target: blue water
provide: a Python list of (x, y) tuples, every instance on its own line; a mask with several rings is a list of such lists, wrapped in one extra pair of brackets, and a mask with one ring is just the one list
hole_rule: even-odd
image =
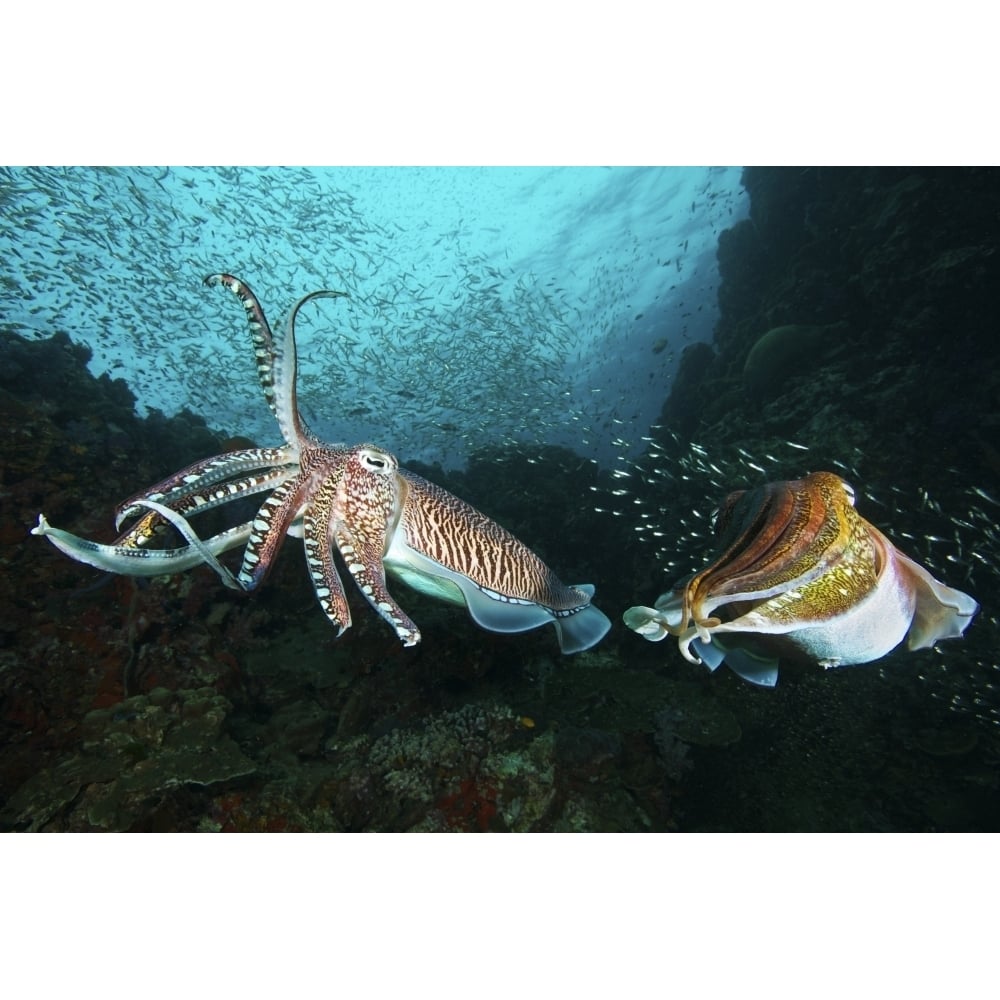
[(92, 372), (124, 378), (137, 396), (137, 411), (191, 409), (219, 430), (277, 444), (277, 430), (258, 389), (242, 311), (229, 294), (201, 285), (205, 274), (229, 271), (252, 285), (275, 328), (298, 297), (323, 287), (347, 291), (350, 299), (321, 300), (301, 311), (299, 324), (300, 406), (311, 425), (328, 441), (373, 441), (401, 456), (458, 468), (472, 450), (511, 444), (565, 444), (602, 463), (631, 450), (660, 411), (682, 350), (690, 342), (709, 339), (717, 316), (715, 251), (719, 232), (745, 216), (749, 205), (736, 168), (14, 168), (0, 172), (2, 286), (0, 316), (23, 334), (45, 338), (60, 329), (93, 349)]

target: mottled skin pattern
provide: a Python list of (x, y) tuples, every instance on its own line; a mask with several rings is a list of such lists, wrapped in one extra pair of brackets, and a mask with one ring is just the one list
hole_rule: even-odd
[[(44, 535), (69, 556), (100, 568), (135, 575), (156, 575), (208, 564), (227, 585), (250, 593), (263, 583), (289, 533), (302, 533), (308, 570), (318, 602), (340, 634), (352, 625), (349, 604), (332, 554), (335, 547), (362, 594), (408, 647), (420, 641), (420, 632), (387, 590), (384, 558), (394, 544), (394, 568), (418, 587), (423, 576), (448, 581), (435, 593), (448, 599), (461, 592), (465, 600), (486, 601), (473, 615), (500, 631), (520, 631), (553, 619), (570, 652), (587, 647), (602, 637), (609, 623), (590, 603), (589, 593), (563, 585), (546, 565), (510, 533), (456, 497), (402, 468), (392, 455), (369, 443), (349, 448), (322, 443), (305, 424), (296, 405), (295, 317), (302, 305), (316, 298), (344, 295), (327, 289), (304, 296), (291, 310), (282, 337), (274, 337), (256, 297), (245, 283), (228, 274), (206, 277), (206, 284), (221, 284), (239, 297), (247, 316), (259, 382), (286, 441), (281, 447), (241, 449), (197, 462), (123, 502), (116, 511), (117, 526), (136, 518), (111, 546), (94, 543), (50, 526), (42, 515), (33, 533)], [(251, 520), (202, 540), (187, 521), (188, 517), (262, 492), (268, 494)], [(235, 577), (216, 557), (245, 543), (241, 565)], [(152, 545), (170, 526), (188, 543), (172, 549)]]
[(388, 546), (388, 539), (398, 520), (400, 507), (400, 481), (397, 473), (398, 463), (395, 457), (372, 446), (363, 446), (349, 452), (343, 476), (337, 484), (334, 516), (331, 520), (335, 542), (358, 586), (371, 605), (392, 625), (406, 646), (419, 642), (421, 633), (388, 592), (382, 560)]

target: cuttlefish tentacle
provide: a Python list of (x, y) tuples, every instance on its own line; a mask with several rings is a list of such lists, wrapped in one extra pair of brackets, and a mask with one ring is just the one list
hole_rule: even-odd
[[(275, 488), (293, 476), (297, 468), (282, 467), (269, 474), (261, 474), (216, 485), (206, 491), (187, 494), (164, 505), (178, 514), (188, 517), (203, 513), (228, 503), (237, 498), (249, 497)], [(148, 511), (115, 541), (115, 545), (147, 545), (162, 531), (167, 522), (154, 510), (150, 510), (147, 501), (156, 498), (140, 496), (129, 501), (127, 506), (121, 507), (116, 517), (116, 528), (120, 529), (124, 521), (139, 514), (144, 508)]]
[(274, 378), (277, 395), (277, 416), (279, 427), (287, 440), (296, 441), (304, 447), (306, 442), (315, 447), (325, 447), (307, 426), (300, 413), (297, 402), (297, 362), (295, 332), (295, 321), (299, 311), (305, 304), (316, 299), (348, 297), (346, 293), (333, 290), (318, 290), (304, 296), (295, 303), (287, 318), (281, 344), (276, 346), (274, 357)]
[[(184, 515), (204, 512), (236, 498), (261, 492), (297, 472), (297, 465), (291, 464), (289, 449), (253, 449), (232, 452), (191, 465), (148, 489), (129, 498), (117, 507), (115, 515), (116, 528), (120, 531), (124, 522), (144, 509), (146, 513), (113, 543), (123, 547), (148, 545), (164, 528), (168, 521), (142, 501), (157, 501)], [(239, 480), (232, 478), (245, 470), (256, 470), (256, 474)]]
[(244, 554), (242, 565), (237, 576), (242, 586), (248, 591), (254, 590), (264, 581), (272, 566), (286, 534), (302, 508), (311, 478), (301, 474), (278, 486), (263, 502), (251, 524), (251, 532)]
[(270, 471), (280, 467), (295, 468), (297, 464), (297, 457), (290, 447), (263, 449), (246, 449), (228, 452), (193, 464), (168, 477), (146, 490), (136, 493), (118, 506), (116, 513), (119, 517), (136, 499), (151, 499), (167, 504), (196, 492), (203, 492), (206, 488), (244, 474), (266, 470)]
[(249, 287), (232, 275), (219, 273), (205, 277), (203, 282), (208, 286), (220, 284), (232, 291), (240, 301), (246, 312), (259, 382), (270, 410), (274, 416), (278, 418), (278, 407), (276, 402), (273, 372), (274, 342), (269, 323), (259, 302)]
[(225, 585), (231, 589), (240, 590), (241, 586), (226, 567), (218, 560), (210, 545), (202, 541), (184, 517), (178, 514), (169, 507), (152, 500), (139, 500), (138, 504), (146, 507), (155, 512), (174, 527), (188, 543), (189, 548), (194, 549), (201, 557), (203, 562), (215, 571)]
[(207, 563), (206, 552), (216, 557), (245, 543), (250, 533), (250, 523), (239, 525), (202, 541), (200, 547), (189, 544), (177, 548), (155, 549), (132, 544), (121, 545), (97, 543), (51, 526), (41, 513), (37, 525), (31, 529), (31, 534), (47, 538), (58, 549), (77, 561), (105, 571), (133, 576), (152, 577), (182, 572)]
[(228, 273), (208, 276), (205, 280), (206, 285), (221, 284), (236, 294), (247, 313), (248, 323), (253, 344), (258, 376), (266, 400), (286, 441), (296, 443), (306, 440), (319, 447), (321, 443), (307, 426), (297, 408), (296, 387), (297, 365), (294, 324), (300, 308), (313, 299), (349, 297), (347, 292), (324, 289), (307, 294), (297, 301), (287, 317), (282, 339), (275, 339), (260, 303), (248, 285)]
[(684, 589), (681, 623), (667, 628), (672, 634), (684, 637), (680, 652), (693, 663), (701, 661), (690, 649), (694, 637), (708, 643), (711, 632), (722, 624), (721, 618), (709, 614), (721, 604), (750, 599), (760, 600), (808, 583), (825, 572), (823, 557), (841, 536), (843, 518), (829, 521), (826, 514), (843, 506), (835, 502), (844, 489), (836, 476), (832, 480), (818, 479), (810, 489), (790, 488), (788, 483), (769, 483), (757, 489), (730, 494), (719, 511), (715, 526), (726, 548), (714, 562), (691, 578)]
[(338, 629), (338, 636), (351, 627), (352, 619), (346, 594), (333, 557), (331, 524), (334, 520), (334, 507), (336, 500), (336, 480), (327, 480), (314, 494), (303, 516), (303, 541), (307, 567), (317, 600), (326, 616)]
[[(716, 529), (726, 547), (715, 561), (693, 577), (684, 588), (681, 622), (667, 627), (670, 633), (681, 637), (680, 651), (690, 662), (701, 662), (701, 658), (690, 651), (694, 638), (709, 643), (711, 632), (723, 625), (720, 617), (709, 614), (718, 606), (744, 600), (760, 601), (806, 585), (827, 573), (826, 556), (858, 519), (851, 505), (843, 503), (844, 485), (838, 477), (826, 473), (814, 476), (808, 483), (770, 483), (751, 491), (738, 491), (727, 497), (717, 516)], [(864, 539), (854, 534), (850, 544), (864, 545)]]

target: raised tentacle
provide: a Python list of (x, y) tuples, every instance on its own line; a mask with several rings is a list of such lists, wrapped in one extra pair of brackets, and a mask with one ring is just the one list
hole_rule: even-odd
[(238, 298), (246, 311), (253, 347), (259, 381), (270, 409), (277, 419), (278, 414), (275, 396), (273, 367), (274, 357), (274, 338), (262, 307), (256, 296), (247, 284), (231, 274), (214, 274), (204, 277), (204, 283), (208, 285), (220, 284), (231, 290)]
[(286, 321), (284, 333), (280, 341), (275, 340), (258, 299), (246, 283), (228, 273), (206, 276), (205, 284), (222, 284), (236, 294), (247, 312), (259, 380), (269, 407), (274, 415), (285, 440), (296, 446), (305, 439), (319, 446), (319, 441), (307, 426), (298, 411), (296, 396), (296, 355), (294, 325), (298, 310), (311, 299), (349, 297), (347, 293), (333, 290), (319, 290), (302, 297), (293, 307)]
[[(294, 325), (298, 312), (303, 305), (314, 299), (348, 297), (347, 293), (331, 290), (320, 290), (305, 295), (295, 303), (286, 321), (283, 340), (274, 350), (274, 379), (276, 391), (277, 419), (281, 430), (287, 440), (308, 441), (316, 447), (323, 447), (322, 443), (307, 426), (299, 411), (297, 403), (297, 361)], [(291, 432), (294, 436), (288, 437)]]

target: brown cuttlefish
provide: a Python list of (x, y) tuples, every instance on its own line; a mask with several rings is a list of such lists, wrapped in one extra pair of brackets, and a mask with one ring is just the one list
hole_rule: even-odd
[(625, 624), (652, 642), (674, 635), (685, 658), (714, 670), (723, 662), (753, 684), (775, 685), (779, 658), (812, 662), (828, 667), (867, 663), (885, 656), (905, 639), (909, 650), (928, 648), (941, 639), (962, 636), (979, 607), (969, 595), (945, 585), (905, 554), (854, 509), (854, 489), (833, 472), (816, 472), (800, 480), (770, 483), (756, 489), (731, 493), (722, 504), (715, 524), (722, 552), (711, 564), (657, 599), (654, 608), (635, 606), (624, 613)]

